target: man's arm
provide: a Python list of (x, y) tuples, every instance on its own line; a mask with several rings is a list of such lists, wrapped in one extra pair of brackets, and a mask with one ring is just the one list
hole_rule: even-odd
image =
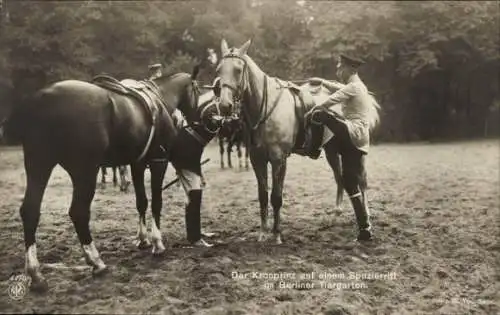
[(322, 83), (330, 92), (335, 92), (347, 86), (337, 81), (335, 81), (323, 80)]
[(354, 85), (352, 84), (348, 84), (341, 88), (331, 95), (330, 96), (325, 102), (320, 105), (321, 106), (325, 108), (341, 103), (344, 103), (356, 94), (356, 89)]
[[(322, 83), (325, 87), (326, 88), (332, 92), (332, 93), (345, 87), (346, 85), (334, 80), (331, 81), (322, 79)], [(372, 96), (376, 94), (372, 93), (374, 92), (368, 91), (368, 94), (372, 95)]]

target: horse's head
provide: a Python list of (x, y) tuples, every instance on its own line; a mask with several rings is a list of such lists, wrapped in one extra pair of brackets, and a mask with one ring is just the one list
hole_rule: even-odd
[(196, 114), (200, 92), (196, 78), (199, 72), (199, 67), (197, 64), (194, 68), (192, 73), (178, 73), (168, 76), (163, 76), (152, 80), (156, 83), (165, 104), (171, 113), (177, 108), (184, 114), (188, 122), (193, 122), (196, 118)]
[(239, 48), (233, 48), (229, 49), (226, 41), (223, 38), (221, 45), (222, 58), (217, 70), (220, 81), (220, 107), (222, 115), (228, 116), (234, 114), (237, 109), (235, 105), (236, 101), (241, 101), (243, 92), (248, 88), (248, 65), (245, 57), (248, 49), (251, 43), (250, 39)]

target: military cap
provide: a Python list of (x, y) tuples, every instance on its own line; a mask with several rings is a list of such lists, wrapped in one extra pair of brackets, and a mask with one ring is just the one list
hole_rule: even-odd
[(154, 70), (162, 68), (162, 65), (160, 63), (156, 63), (156, 64), (149, 65), (148, 68), (150, 70)]
[(364, 64), (365, 63), (362, 59), (351, 56), (345, 54), (341, 54), (340, 56), (340, 60), (342, 64), (345, 64), (355, 68), (357, 68)]

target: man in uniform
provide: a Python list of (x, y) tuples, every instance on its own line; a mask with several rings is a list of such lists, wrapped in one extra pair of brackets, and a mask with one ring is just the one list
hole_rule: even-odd
[(162, 66), (160, 63), (156, 63), (148, 66), (149, 72), (149, 80), (152, 80), (162, 76)]
[[(365, 191), (366, 185), (366, 174), (364, 160), (369, 148), (369, 117), (374, 100), (370, 95), (367, 88), (358, 75), (357, 70), (364, 62), (357, 58), (341, 55), (337, 67), (337, 76), (344, 84), (332, 81), (327, 81), (320, 78), (312, 78), (308, 81), (312, 84), (322, 84), (331, 91), (336, 91), (323, 103), (316, 106), (306, 114), (307, 127), (310, 131), (306, 141), (305, 154), (314, 159), (319, 158), (323, 136), (324, 124), (332, 131), (342, 159), (343, 177), (344, 186), (349, 196), (354, 209), (359, 230), (357, 241), (368, 241), (372, 239), (372, 235)], [(342, 104), (342, 115), (330, 110), (331, 106)]]
[[(179, 171), (177, 173), (179, 179), (178, 186), (182, 185), (186, 193), (187, 200), (186, 203), (186, 222), (187, 238), (193, 245), (203, 247), (211, 247), (212, 245), (206, 242), (202, 237), (205, 236), (210, 236), (214, 233), (205, 233), (201, 232), (200, 213), (202, 189), (205, 185), (205, 180), (198, 165), (195, 161), (197, 155), (201, 155), (203, 148), (200, 149), (197, 143), (187, 144), (192, 138), (186, 137), (185, 133), (181, 131), (187, 125), (187, 121), (180, 110), (176, 109), (172, 114), (172, 118), (175, 125), (179, 132), (178, 136), (174, 143), (172, 150), (172, 162)], [(153, 80), (162, 76), (162, 65), (159, 63), (148, 66), (149, 72), (149, 80)]]

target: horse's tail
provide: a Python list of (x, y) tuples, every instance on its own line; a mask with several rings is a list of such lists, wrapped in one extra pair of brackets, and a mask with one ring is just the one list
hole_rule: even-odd
[(369, 120), (370, 129), (372, 129), (376, 127), (380, 122), (380, 119), (379, 112), (381, 109), (381, 108), (374, 96), (370, 94), (369, 96), (371, 99), (371, 104), (369, 116)]
[(14, 102), (12, 109), (9, 116), (5, 122), (4, 129), (6, 137), (10, 142), (21, 144), (24, 142), (24, 136), (29, 128), (33, 125), (33, 118), (32, 111), (33, 105), (41, 99), (42, 94), (39, 90), (38, 92), (20, 99)]

